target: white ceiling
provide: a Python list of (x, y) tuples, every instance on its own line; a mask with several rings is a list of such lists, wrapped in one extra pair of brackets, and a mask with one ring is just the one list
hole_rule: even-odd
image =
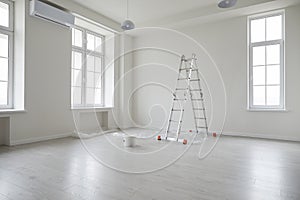
[[(141, 26), (163, 25), (183, 22), (185, 23), (190, 20), (208, 19), (220, 15), (225, 16), (224, 13), (229, 13), (235, 11), (247, 10), (247, 15), (252, 8), (252, 12), (258, 12), (269, 9), (275, 9), (295, 4), (300, 3), (300, 0), (239, 0), (236, 6), (231, 9), (221, 9), (217, 7), (218, 0), (129, 0), (129, 19), (135, 22), (136, 25)], [(72, 0), (83, 6), (91, 9), (117, 22), (121, 23), (126, 17), (126, 0)], [(259, 5), (260, 10), (257, 10)]]
[[(208, 6), (216, 4), (217, 0), (129, 0), (129, 18), (133, 20), (137, 23), (141, 23), (150, 20), (163, 18), (169, 16), (193, 9), (194, 8), (199, 8)], [(72, 0), (84, 6), (94, 10), (118, 22), (122, 22), (126, 16), (126, 0)]]

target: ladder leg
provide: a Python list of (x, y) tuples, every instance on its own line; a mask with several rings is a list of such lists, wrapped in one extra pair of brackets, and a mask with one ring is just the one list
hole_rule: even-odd
[[(197, 134), (199, 132), (198, 129), (196, 115), (195, 106), (193, 100), (192, 102), (193, 96), (193, 94), (191, 90), (191, 86), (189, 84), (190, 96), (191, 102), (193, 111), (194, 119), (195, 129)], [(191, 63), (192, 67), (197, 69), (195, 64), (196, 60), (195, 54), (192, 55), (192, 59)], [(198, 73), (198, 70), (197, 71)]]
[[(202, 108), (205, 108), (205, 102), (204, 104), (203, 94), (201, 85), (199, 72), (197, 69), (197, 79), (199, 80), (198, 83), (199, 88), (201, 89), (200, 94), (200, 98), (203, 99), (201, 102), (202, 106)], [(206, 136), (208, 136), (208, 127), (207, 120), (206, 111), (207, 110), (203, 109), (203, 115), (205, 126), (206, 132)]]
[[(175, 103), (173, 99), (172, 106), (171, 111), (170, 111), (168, 120), (167, 124), (168, 123), (165, 135), (165, 139), (168, 139), (169, 134), (171, 125), (171, 121), (173, 116), (174, 105)], [(182, 55), (179, 68), (179, 72), (178, 79), (180, 78), (180, 74), (182, 74), (180, 72), (182, 68), (182, 66), (185, 61), (185, 57), (186, 56)], [(173, 98), (175, 99), (176, 98), (175, 91), (173, 94)], [(177, 89), (178, 83), (177, 81), (176, 87)]]

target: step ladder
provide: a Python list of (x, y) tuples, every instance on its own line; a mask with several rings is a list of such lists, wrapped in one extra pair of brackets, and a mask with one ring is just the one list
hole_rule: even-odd
[[(191, 102), (194, 118), (195, 130), (198, 135), (201, 132), (205, 132), (206, 136), (208, 135), (208, 128), (204, 101), (200, 77), (199, 70), (196, 63), (196, 56), (194, 53), (190, 59), (186, 59), (184, 55), (181, 58), (178, 77), (176, 87), (173, 94), (173, 98), (172, 107), (169, 116), (168, 124), (164, 138), (157, 138), (173, 141), (182, 142), (183, 144), (187, 144), (187, 139), (180, 139), (180, 135), (183, 122), (183, 118), (186, 104), (189, 97)], [(175, 131), (171, 128), (175, 126), (177, 131)]]

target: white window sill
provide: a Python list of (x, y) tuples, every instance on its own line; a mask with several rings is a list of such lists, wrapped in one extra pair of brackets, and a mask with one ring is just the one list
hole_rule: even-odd
[(105, 111), (109, 111), (113, 109), (115, 107), (71, 107), (71, 110), (74, 111), (90, 112), (96, 111), (97, 112)]
[(0, 116), (1, 114), (5, 114), (20, 113), (26, 113), (27, 111), (23, 109), (0, 109)]
[(250, 108), (252, 109), (248, 108), (247, 111), (252, 112), (290, 112), (286, 109), (273, 109), (259, 108)]

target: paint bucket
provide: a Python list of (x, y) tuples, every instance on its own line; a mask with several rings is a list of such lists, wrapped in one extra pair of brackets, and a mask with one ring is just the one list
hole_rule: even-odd
[(123, 139), (123, 145), (126, 147), (134, 147), (135, 145), (135, 143), (136, 137), (132, 136), (124, 136)]

